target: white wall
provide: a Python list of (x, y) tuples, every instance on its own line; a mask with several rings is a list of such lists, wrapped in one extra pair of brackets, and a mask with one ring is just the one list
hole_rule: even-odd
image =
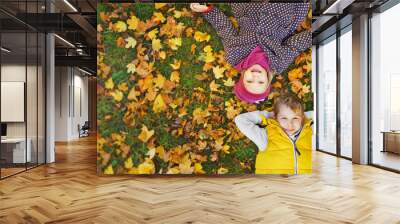
[(67, 141), (79, 138), (78, 128), (78, 124), (82, 126), (88, 119), (88, 78), (84, 76), (84, 74), (75, 68), (67, 67), (56, 67), (56, 75), (55, 108), (55, 124), (56, 128), (55, 139), (57, 141)]

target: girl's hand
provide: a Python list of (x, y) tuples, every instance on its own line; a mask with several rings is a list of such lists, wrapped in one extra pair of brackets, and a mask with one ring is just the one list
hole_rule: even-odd
[(191, 2), (190, 7), (192, 10), (192, 11), (197, 12), (206, 12), (208, 10), (208, 6), (199, 4), (200, 3), (192, 3)]

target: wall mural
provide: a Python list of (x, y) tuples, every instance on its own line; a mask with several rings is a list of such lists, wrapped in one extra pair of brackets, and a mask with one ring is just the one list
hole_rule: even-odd
[(311, 151), (312, 120), (306, 113), (313, 110), (313, 95), (311, 89), (311, 11), (309, 3), (238, 3), (205, 5), (193, 3), (189, 4), (157, 3), (98, 3), (98, 52), (97, 65), (98, 69), (97, 104), (98, 123), (97, 152), (98, 173), (103, 175), (122, 174), (203, 174), (209, 175), (236, 174), (294, 174), (311, 173), (312, 166)]

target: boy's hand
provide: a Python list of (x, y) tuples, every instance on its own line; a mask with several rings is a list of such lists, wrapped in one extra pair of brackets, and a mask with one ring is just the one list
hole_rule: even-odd
[(209, 7), (208, 9), (208, 6), (197, 3), (192, 3), (191, 2), (190, 7), (193, 10), (191, 11), (198, 12), (204, 12), (208, 11)]

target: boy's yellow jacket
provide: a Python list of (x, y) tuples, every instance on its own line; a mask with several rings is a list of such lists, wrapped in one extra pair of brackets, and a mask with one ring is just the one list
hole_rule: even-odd
[(268, 142), (266, 150), (258, 153), (256, 159), (256, 174), (304, 174), (312, 172), (312, 121), (307, 119), (305, 121), (302, 129), (296, 141), (294, 143), (280, 126), (276, 120), (263, 118), (262, 116), (262, 124), (266, 126), (268, 138)]

